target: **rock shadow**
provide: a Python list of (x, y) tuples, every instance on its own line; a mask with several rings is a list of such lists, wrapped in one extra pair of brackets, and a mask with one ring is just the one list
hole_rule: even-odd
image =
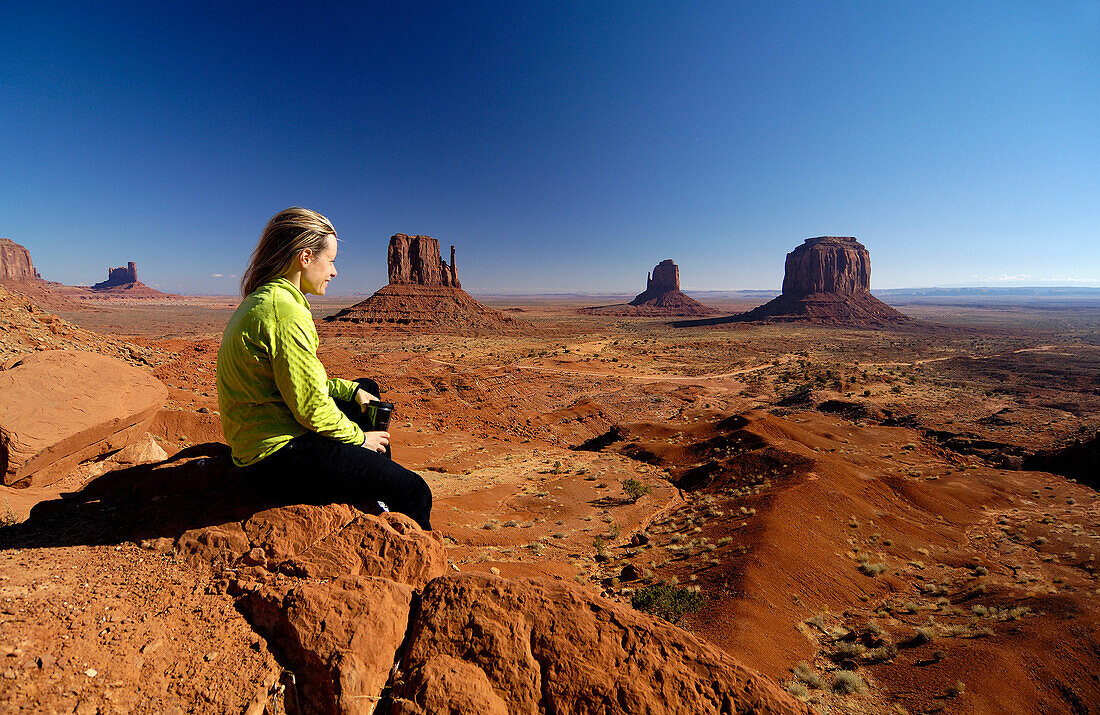
[(303, 503), (303, 491), (280, 488), (247, 478), (231, 461), (229, 447), (219, 443), (205, 443), (182, 450), (165, 461), (119, 469), (104, 474), (87, 483), (80, 491), (36, 504), (26, 521), (0, 529), (0, 548), (37, 548), (82, 545), (107, 545), (165, 537), (175, 539), (190, 529), (246, 520), (257, 512), (279, 506)]

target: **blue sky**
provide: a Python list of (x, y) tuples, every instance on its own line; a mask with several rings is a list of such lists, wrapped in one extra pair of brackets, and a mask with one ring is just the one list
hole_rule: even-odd
[(1100, 285), (1100, 2), (633, 2), (348, 2), (311, 9), (278, 2), (206, 3), (5, 3), (0, 6), (0, 234), (27, 246), (44, 277), (75, 285), (104, 280), (107, 268), (135, 260), (142, 280), (169, 292), (231, 294), (266, 218), (288, 205), (306, 205), (330, 216), (342, 238), (334, 293), (371, 292), (386, 282), (385, 247), (392, 233), (426, 234), (457, 247), (459, 275), (470, 292), (639, 292), (652, 265), (667, 257), (678, 262), (685, 289), (779, 289), (785, 254), (811, 235), (854, 235), (871, 250), (873, 288), (995, 284)]

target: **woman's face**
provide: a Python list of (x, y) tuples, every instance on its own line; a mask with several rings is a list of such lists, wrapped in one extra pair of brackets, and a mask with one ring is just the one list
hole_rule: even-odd
[(303, 264), (301, 276), (301, 292), (317, 295), (324, 295), (328, 282), (338, 274), (334, 264), (337, 252), (337, 243), (331, 235), (326, 237), (323, 250), (316, 252), (312, 252), (308, 257), (303, 255)]

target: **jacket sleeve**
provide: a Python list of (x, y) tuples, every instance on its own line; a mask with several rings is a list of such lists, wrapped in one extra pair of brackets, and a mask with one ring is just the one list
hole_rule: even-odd
[(325, 369), (316, 355), (318, 344), (316, 332), (312, 325), (312, 318), (307, 314), (302, 316), (284, 315), (277, 321), (273, 332), (270, 356), (276, 385), (284, 401), (297, 421), (307, 429), (340, 442), (359, 445), (366, 439), (363, 431), (343, 414), (336, 406), (331, 396)]
[(355, 395), (359, 388), (358, 383), (348, 380), (337, 378), (331, 378), (327, 380), (327, 387), (329, 396), (333, 398), (351, 402), (355, 399)]

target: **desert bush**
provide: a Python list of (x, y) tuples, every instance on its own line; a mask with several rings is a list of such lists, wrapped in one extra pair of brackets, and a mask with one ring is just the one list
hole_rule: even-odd
[(705, 599), (698, 593), (690, 589), (677, 586), (671, 582), (652, 585), (638, 591), (632, 595), (631, 604), (635, 609), (660, 617), (672, 623), (677, 623), (687, 614), (696, 612), (703, 606)]
[(0, 528), (5, 527), (12, 526), (20, 522), (19, 521), (15, 513), (6, 499), (5, 500), (3, 514), (0, 514)]
[(641, 497), (651, 493), (651, 487), (634, 478), (628, 478), (622, 482), (622, 487), (624, 492), (632, 503), (636, 503)]
[(888, 570), (888, 566), (884, 563), (860, 563), (858, 567), (859, 571), (864, 574), (869, 576), (876, 577), (884, 573)]
[(787, 689), (790, 694), (797, 699), (804, 702), (808, 701), (810, 697), (809, 690), (801, 682), (794, 681), (788, 684)]
[(891, 660), (897, 656), (898, 648), (893, 644), (886, 644), (882, 646), (868, 650), (864, 654), (864, 659), (870, 663), (877, 663)]
[(801, 661), (794, 667), (793, 672), (795, 679), (799, 682), (803, 683), (811, 688), (820, 689), (824, 687), (825, 683), (821, 676), (805, 661)]
[(835, 692), (843, 694), (851, 694), (863, 692), (865, 689), (865, 684), (862, 678), (856, 672), (845, 670), (839, 670), (834, 675), (832, 687)]
[(914, 635), (910, 641), (913, 644), (918, 645), (930, 642), (934, 639), (935, 635), (933, 630), (928, 627), (918, 627)]

